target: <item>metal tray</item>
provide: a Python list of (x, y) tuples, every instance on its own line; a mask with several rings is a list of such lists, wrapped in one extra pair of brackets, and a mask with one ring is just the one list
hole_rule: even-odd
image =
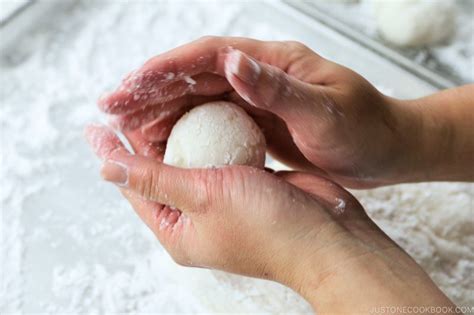
[[(42, 146), (34, 148), (11, 146), (32, 169), (24, 174), (13, 172), (4, 179), (21, 185), (29, 194), (21, 203), (9, 198), (3, 206), (9, 211), (2, 210), (3, 218), (11, 226), (20, 226), (26, 233), (12, 234), (22, 251), (19, 267), (9, 267), (3, 271), (16, 275), (10, 289), (18, 293), (18, 302), (24, 313), (53, 312), (61, 306), (72, 304), (70, 296), (58, 297), (59, 292), (52, 287), (55, 273), (61, 268), (70, 268), (80, 262), (86, 271), (100, 265), (106, 274), (105, 281), (117, 272), (128, 277), (133, 277), (132, 257), (156, 264), (167, 270), (195, 275), (205, 270), (179, 271), (165, 254), (156, 257), (149, 253), (158, 251), (156, 243), (115, 189), (98, 181), (98, 162), (94, 161), (90, 150), (82, 140), (82, 124), (91, 119), (98, 119), (98, 113), (89, 114), (99, 93), (117, 83), (119, 74), (134, 67), (152, 52), (157, 54), (161, 50), (202, 35), (211, 30), (216, 35), (236, 35), (254, 37), (263, 34), (262, 39), (301, 41), (325, 57), (347, 66), (364, 75), (367, 79), (393, 96), (404, 98), (414, 98), (429, 94), (437, 90), (440, 84), (418, 76), (371, 49), (366, 47), (317, 20), (282, 2), (242, 2), (239, 10), (225, 26), (218, 28), (203, 26), (182, 32), (171, 42), (163, 43), (158, 40), (152, 43), (134, 42), (137, 48), (123, 64), (111, 64), (111, 68), (103, 73), (93, 67), (95, 61), (79, 54), (65, 60), (72, 63), (75, 71), (89, 71), (93, 82), (86, 91), (77, 90), (73, 72), (68, 73), (71, 77), (64, 76), (62, 70), (48, 67), (46, 62), (66, 62), (62, 60), (52, 60), (48, 54), (25, 70), (44, 73), (44, 81), (30, 86), (36, 93), (48, 93), (51, 97), (49, 104), (35, 102), (35, 95), (26, 95), (17, 119), (29, 122), (27, 114), (45, 106), (48, 117), (37, 118), (51, 120), (57, 137), (43, 140)], [(114, 2), (68, 1), (34, 1), (0, 28), (0, 70), (5, 77), (40, 52), (54, 48), (59, 57), (67, 51), (61, 40), (79, 33), (90, 21), (86, 18), (78, 21), (69, 17), (81, 9), (86, 13), (90, 5), (106, 6)], [(228, 305), (208, 309), (224, 312), (240, 310), (239, 302), (228, 299)], [(73, 298), (79, 299), (96, 289), (87, 285), (95, 279), (86, 278), (83, 292)], [(34, 126), (26, 126), (18, 132), (24, 137), (35, 137)], [(47, 80), (56, 80), (69, 90), (64, 91), (47, 88), (52, 82)], [(107, 45), (123, 47), (123, 38), (111, 38)], [(266, 285), (258, 280), (241, 279), (252, 283), (252, 291)], [(7, 127), (2, 131), (5, 141), (9, 141), (14, 130)], [(117, 50), (112, 57), (94, 47), (105, 61), (123, 52)], [(2, 102), (1, 106), (10, 110), (20, 110), (10, 105)], [(30, 91), (22, 88), (8, 91), (15, 93)], [(276, 295), (284, 289), (272, 287)], [(179, 299), (179, 292), (174, 292), (172, 298)], [(59, 44), (54, 46), (43, 45), (44, 42)], [(158, 295), (159, 289), (147, 288)], [(97, 312), (111, 311), (98, 307)], [(28, 80), (28, 72), (20, 78)], [(52, 302), (57, 308), (47, 308)], [(96, 222), (106, 222), (99, 227)], [(100, 242), (96, 242), (98, 236), (102, 236)], [(131, 237), (123, 240), (124, 234)], [(280, 314), (286, 311), (276, 309)], [(115, 284), (106, 282), (111, 287)]]
[[(430, 51), (426, 48), (414, 49), (416, 48), (401, 48), (392, 46), (379, 38), (371, 37), (362, 30), (359, 25), (354, 25), (349, 21), (344, 20), (336, 14), (338, 9), (344, 9), (340, 7), (335, 7), (333, 12), (328, 4), (317, 1), (284, 0), (284, 2), (321, 23), (340, 33), (344, 36), (391, 61), (398, 66), (405, 69), (411, 73), (441, 89), (457, 86), (466, 83), (455, 72), (445, 65), (439, 60), (430, 56)], [(423, 59), (417, 58), (421, 54), (428, 58)]]

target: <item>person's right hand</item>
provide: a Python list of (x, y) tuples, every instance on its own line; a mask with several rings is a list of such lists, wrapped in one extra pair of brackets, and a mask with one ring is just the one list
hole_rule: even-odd
[(290, 287), (305, 297), (315, 308), (318, 313), (344, 314), (353, 313), (367, 313), (376, 306), (453, 306), (450, 302), (416, 263), (372, 222), (356, 199), (341, 187), (324, 178), (300, 172), (281, 172), (273, 173), (245, 166), (229, 166), (211, 169), (183, 169), (162, 164), (162, 153), (136, 133), (126, 133), (129, 141), (137, 154), (130, 154), (112, 130), (104, 126), (90, 126), (86, 132), (88, 140), (99, 157), (105, 160), (102, 172), (104, 179), (117, 184), (123, 194), (174, 259), (182, 265), (215, 269), (277, 281)]
[(370, 83), (354, 72), (321, 57), (300, 43), (292, 42), (266, 42), (243, 38), (219, 37), (206, 37), (152, 58), (139, 69), (127, 77), (118, 90), (101, 99), (99, 106), (105, 111), (114, 115), (115, 125), (125, 129), (141, 128), (147, 139), (156, 142), (165, 141), (174, 122), (190, 107), (210, 100), (228, 98), (244, 107), (254, 118), (264, 131), (270, 153), (279, 160), (295, 169), (321, 173), (320, 168), (331, 178), (346, 186), (360, 188), (380, 185), (404, 180), (402, 170), (409, 169), (416, 158), (406, 152), (413, 149), (405, 134), (418, 131), (412, 126), (415, 115), (395, 101), (379, 93)]

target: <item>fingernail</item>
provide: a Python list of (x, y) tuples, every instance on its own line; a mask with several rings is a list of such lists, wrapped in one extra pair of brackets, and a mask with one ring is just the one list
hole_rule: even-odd
[(101, 171), (101, 175), (104, 180), (114, 183), (120, 186), (127, 186), (128, 182), (128, 173), (127, 166), (121, 163), (114, 161), (106, 161), (103, 165)]
[(258, 63), (238, 50), (232, 49), (228, 54), (226, 59), (225, 66), (225, 70), (227, 75), (233, 74), (246, 83), (250, 85), (255, 85), (260, 77), (261, 69)]

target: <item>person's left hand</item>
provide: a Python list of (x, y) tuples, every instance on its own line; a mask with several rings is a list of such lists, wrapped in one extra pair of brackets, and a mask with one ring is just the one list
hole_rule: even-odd
[(165, 142), (176, 120), (191, 107), (213, 99), (228, 100), (244, 108), (260, 127), (266, 137), (267, 151), (275, 159), (294, 169), (325, 175), (345, 187), (366, 188), (408, 180), (407, 172), (401, 170), (410, 169), (417, 156), (413, 156), (413, 144), (405, 139), (413, 127), (412, 107), (403, 106), (378, 92), (369, 82), (353, 71), (323, 58), (300, 43), (263, 41), (246, 38), (224, 37), (205, 37), (151, 58), (144, 65), (124, 79), (118, 90), (99, 99), (99, 108), (112, 116), (112, 124), (120, 130), (129, 130), (140, 128), (144, 136), (154, 143)]

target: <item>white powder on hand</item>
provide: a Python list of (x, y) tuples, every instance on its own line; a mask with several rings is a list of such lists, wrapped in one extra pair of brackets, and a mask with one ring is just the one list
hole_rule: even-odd
[[(1, 51), (0, 71), (1, 173), (2, 180), (0, 191), (3, 239), (0, 243), (2, 282), (0, 289), (0, 313), (49, 313), (53, 314), (106, 313), (123, 313), (214, 314), (313, 314), (309, 305), (293, 291), (273, 282), (198, 268), (184, 268), (175, 264), (115, 188), (99, 181), (97, 171), (99, 164), (82, 138), (83, 125), (101, 117), (94, 103), (101, 93), (116, 86), (118, 78), (150, 57), (205, 34), (234, 34), (272, 40), (305, 39), (301, 34), (306, 27), (279, 28), (269, 23), (273, 11), (269, 5), (269, 15), (256, 20), (251, 13), (262, 7), (256, 2), (159, 1), (155, 2), (80, 1), (64, 15), (53, 11), (50, 31), (35, 22), (32, 33), (14, 38), (17, 44), (13, 49)], [(376, 223), (417, 261), (450, 298), (459, 305), (472, 305), (474, 284), (474, 234), (473, 183), (425, 183), (393, 186), (371, 190), (354, 192)], [(438, 47), (435, 52), (472, 82), (469, 62), (471, 53), (472, 23), (466, 11), (460, 11), (460, 28), (454, 46)], [(376, 82), (391, 90), (385, 94), (401, 96), (391, 77), (384, 76)], [(362, 54), (346, 65), (363, 67), (367, 61)], [(323, 51), (329, 42), (314, 43), (308, 39), (308, 43)], [(340, 60), (348, 52), (339, 50), (330, 57)], [(277, 170), (284, 167), (270, 159), (269, 166)], [(179, 74), (170, 72), (168, 80)]]
[(246, 165), (263, 168), (265, 163), (265, 139), (259, 127), (243, 109), (232, 103), (220, 101), (203, 104), (193, 109), (182, 117), (174, 126), (169, 137), (163, 163), (175, 166), (189, 168), (209, 167), (229, 165)]

